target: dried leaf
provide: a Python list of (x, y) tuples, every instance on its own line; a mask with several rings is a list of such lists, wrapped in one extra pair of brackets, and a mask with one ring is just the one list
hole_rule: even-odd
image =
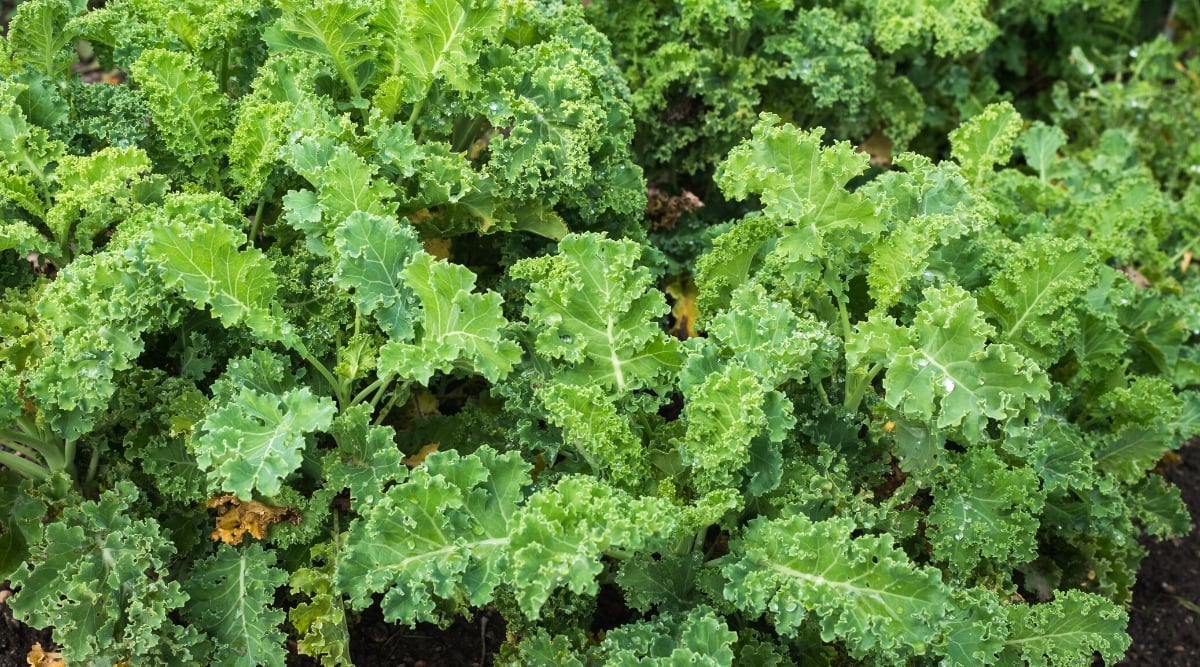
[(451, 253), (452, 240), (450, 238), (438, 237), (421, 240), (422, 244), (426, 253), (427, 253), (439, 260), (449, 260)]
[(891, 167), (893, 159), (892, 157), (893, 145), (891, 139), (886, 136), (882, 131), (877, 131), (856, 147), (859, 151), (867, 153), (870, 157), (870, 165), (887, 168)]
[(650, 230), (673, 229), (680, 216), (703, 207), (703, 202), (692, 192), (685, 190), (679, 195), (670, 195), (654, 187), (650, 187), (647, 191), (646, 217), (650, 220)]
[(665, 291), (673, 299), (672, 314), (672, 321), (670, 333), (681, 340), (697, 336), (696, 323), (699, 316), (699, 310), (697, 305), (698, 289), (690, 276), (681, 275), (666, 286)]
[(424, 445), (416, 454), (401, 460), (405, 465), (411, 468), (416, 467), (422, 464), (428, 455), (438, 451), (440, 446), (438, 442)]
[(27, 655), (27, 664), (32, 667), (66, 667), (66, 663), (59, 652), (48, 652), (43, 649), (40, 643), (35, 643)]
[(207, 503), (207, 507), (217, 509), (216, 526), (210, 537), (215, 541), (221, 541), (235, 546), (240, 544), (246, 532), (256, 539), (263, 539), (269, 527), (274, 524), (285, 520), (295, 524), (299, 523), (301, 517), (297, 511), (289, 507), (273, 507), (256, 501), (242, 502), (232, 493), (211, 498)]

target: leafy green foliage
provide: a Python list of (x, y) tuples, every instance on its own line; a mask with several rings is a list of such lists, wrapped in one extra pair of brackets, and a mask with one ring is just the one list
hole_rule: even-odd
[[(0, 44), (0, 577), (12, 579), (17, 617), (54, 632), (71, 664), (284, 664), (286, 643), (326, 664), (349, 664), (355, 613), (378, 603), (389, 623), (450, 622), (490, 604), (511, 630), (497, 660), (516, 665), (1073, 665), (1122, 656), (1127, 607), (1146, 540), (1185, 535), (1192, 523), (1178, 491), (1157, 474), (1171, 451), (1200, 431), (1200, 299), (1196, 295), (1200, 127), (1190, 106), (1200, 88), (1194, 11), (1180, 3), (1165, 39), (1153, 9), (1110, 0), (829, 2), (673, 0), (648, 3), (461, 0), (112, 0), (90, 10), (80, 0), (25, 0)], [(630, 620), (597, 631), (610, 605), (625, 605)]]

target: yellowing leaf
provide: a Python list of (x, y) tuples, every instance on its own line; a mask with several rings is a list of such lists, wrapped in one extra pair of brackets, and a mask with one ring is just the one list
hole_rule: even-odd
[(665, 291), (673, 300), (671, 333), (678, 338), (684, 339), (698, 336), (695, 326), (700, 313), (696, 301), (699, 293), (698, 289), (690, 276), (681, 275), (666, 286)]
[(256, 501), (242, 502), (233, 493), (210, 498), (207, 502), (207, 507), (217, 509), (218, 513), (211, 537), (214, 541), (221, 541), (234, 546), (239, 545), (247, 532), (256, 539), (263, 539), (270, 525), (286, 520), (295, 524), (300, 522), (300, 516), (293, 508), (269, 506)]
[(415, 454), (402, 460), (404, 464), (411, 468), (416, 467), (422, 464), (428, 455), (438, 451), (440, 446), (439, 443), (431, 443), (424, 446)]
[(35, 643), (27, 655), (27, 664), (31, 667), (66, 667), (66, 663), (62, 658), (60, 652), (48, 652), (43, 649), (40, 643)]
[(422, 242), (425, 252), (440, 260), (449, 260), (451, 253), (452, 240), (450, 238), (438, 237), (425, 239)]

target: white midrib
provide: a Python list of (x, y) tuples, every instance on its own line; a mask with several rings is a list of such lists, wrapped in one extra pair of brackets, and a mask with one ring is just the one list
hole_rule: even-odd
[(606, 331), (610, 352), (610, 359), (613, 367), (615, 379), (619, 390), (624, 390), (625, 384), (622, 367), (622, 363), (617, 353), (616, 345), (613, 333), (613, 319), (610, 315), (606, 320)]

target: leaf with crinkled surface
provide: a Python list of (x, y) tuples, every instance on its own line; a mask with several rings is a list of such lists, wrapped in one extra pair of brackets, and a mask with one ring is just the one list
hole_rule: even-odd
[(551, 489), (534, 494), (523, 507), (511, 529), (507, 577), (517, 594), (520, 611), (536, 620), (553, 590), (563, 586), (576, 593), (594, 595), (599, 591), (598, 576), (604, 567), (601, 557), (608, 548), (631, 552), (654, 546), (656, 542), (672, 534), (677, 523), (677, 512), (672, 504), (659, 497), (635, 497), (606, 482), (587, 476), (570, 476), (561, 480)]
[(371, 426), (372, 406), (364, 403), (350, 407), (337, 416), (332, 423), (331, 432), (339, 447), (326, 455), (323, 463), (327, 479), (327, 485), (331, 488), (348, 488), (353, 503), (369, 506), (380, 497), (387, 485), (406, 478), (407, 472), (401, 461), (401, 456), (394, 440), (394, 430), (388, 426)]
[(1025, 356), (1045, 368), (1049, 368), (1065, 353), (1067, 344), (1079, 334), (1079, 313), (1083, 305), (1079, 296), (1095, 285), (1097, 263), (1084, 241), (1077, 239), (1059, 239), (1032, 234), (1023, 239), (1016, 252), (1007, 256), (1000, 270), (979, 299), (980, 307), (997, 325), (999, 340), (1012, 344)]
[(1114, 664), (1121, 660), (1131, 641), (1125, 630), (1128, 620), (1127, 613), (1117, 605), (1098, 595), (1075, 590), (1063, 591), (1053, 602), (1035, 605), (1010, 605), (1007, 610), (1012, 630), (1005, 642), (1005, 649), (996, 665), (1000, 667), (1059, 667), (1069, 665), (1091, 665), (1093, 652), (1099, 652), (1106, 664)]
[(190, 54), (150, 48), (131, 67), (131, 76), (140, 88), (151, 111), (155, 127), (170, 152), (182, 163), (202, 162), (195, 167), (205, 166), (207, 170), (215, 170), (229, 136), (229, 101), (219, 89), (216, 79), (201, 67)]
[(965, 177), (977, 184), (981, 183), (986, 175), (992, 172), (995, 166), (1007, 163), (1011, 157), (1013, 146), (1022, 125), (1022, 118), (1009, 102), (1001, 102), (990, 105), (950, 134), (951, 154), (961, 165)]
[(927, 48), (931, 40), (934, 53), (942, 57), (977, 53), (986, 49), (999, 34), (999, 29), (990, 19), (986, 0), (885, 0), (871, 5), (871, 18), (876, 40), (885, 52), (892, 53), (910, 47)]
[(445, 80), (451, 89), (464, 92), (478, 88), (476, 63), (481, 45), (499, 34), (506, 21), (507, 6), (494, 0), (475, 1), (445, 0), (418, 0), (412, 1), (388, 0), (374, 19), (375, 24), (392, 36), (383, 45), (382, 62), (390, 67), (390, 73), (411, 78), (405, 83), (406, 101), (415, 102), (423, 99), (434, 81)]
[(421, 305), (419, 319), (419, 340), (414, 343), (391, 340), (380, 349), (379, 370), (424, 384), (437, 372), (447, 373), (457, 368), (477, 373), (495, 382), (508, 374), (520, 359), (520, 349), (514, 342), (505, 338), (504, 330), (508, 323), (502, 312), (500, 296), (494, 292), (474, 293), (476, 277), (467, 267), (439, 260), (419, 250), (403, 271), (404, 285), (415, 294)]
[(333, 278), (340, 288), (352, 291), (352, 297), (360, 313), (372, 316), (391, 339), (405, 341), (414, 337), (413, 312), (416, 305), (416, 298), (411, 289), (405, 286), (402, 276), (406, 265), (421, 247), (414, 229), (410, 225), (388, 218), (356, 210), (334, 232), (334, 244), (338, 252), (337, 268)]
[(591, 656), (612, 667), (674, 667), (684, 665), (694, 665), (698, 667), (732, 667), (735, 659), (733, 645), (739, 634), (729, 629), (726, 620), (704, 604), (683, 613), (658, 615), (652, 619), (630, 623), (608, 631), (600, 644), (589, 652)]
[(642, 437), (631, 428), (628, 417), (622, 414), (622, 410), (601, 387), (594, 385), (573, 385), (555, 382), (544, 386), (535, 392), (549, 414), (549, 420), (563, 429), (564, 442), (578, 451), (594, 466), (593, 472), (620, 485), (639, 486), (646, 478), (648, 473)]
[(278, 286), (270, 261), (256, 248), (239, 249), (245, 242), (245, 236), (225, 223), (197, 220), (176, 220), (155, 226), (150, 232), (146, 252), (158, 262), (167, 284), (180, 290), (184, 297), (198, 305), (211, 307), (213, 314), (227, 326), (244, 324), (257, 335), (267, 340), (284, 341), (292, 337), (291, 325), (284, 319), (280, 306), (273, 301)]
[(852, 656), (879, 654), (896, 658), (927, 653), (951, 607), (950, 590), (936, 569), (919, 567), (894, 545), (890, 535), (850, 537), (855, 525), (845, 518), (814, 522), (800, 514), (787, 519), (751, 521), (743, 536), (730, 544), (731, 556), (721, 568), (727, 579), (724, 591), (729, 602), (751, 614), (768, 614), (769, 620), (783, 636), (794, 636), (800, 626), (815, 617), (819, 623), (823, 642), (842, 641)]
[(533, 283), (526, 297), (525, 317), (539, 329), (534, 348), (539, 356), (558, 362), (557, 378), (563, 382), (579, 384), (597, 383), (615, 389), (620, 395), (640, 388), (661, 386), (682, 361), (677, 340), (669, 337), (656, 322), (670, 310), (662, 294), (653, 288), (650, 270), (638, 264), (643, 249), (634, 241), (612, 240), (597, 234), (572, 235), (559, 242), (559, 254), (521, 260), (510, 269), (513, 276)]
[(982, 559), (1014, 566), (1030, 562), (1037, 556), (1037, 537), (1044, 498), (1037, 472), (1031, 468), (1008, 466), (988, 449), (970, 451), (950, 464), (955, 467), (953, 474), (945, 474), (946, 480), (932, 491), (934, 501), (927, 520), (929, 541), (932, 546), (934, 558), (943, 563), (949, 571), (966, 580)]
[(309, 601), (296, 603), (288, 612), (288, 621), (298, 632), (297, 649), (300, 654), (316, 658), (326, 667), (335, 667), (351, 663), (350, 650), (350, 639), (345, 617), (344, 600), (335, 583), (336, 561), (336, 546), (329, 543), (323, 543), (312, 547), (309, 566), (296, 569), (291, 575), (288, 582), (292, 595), (305, 595)]
[(139, 495), (132, 483), (124, 482), (103, 493), (98, 500), (65, 507), (61, 516), (44, 527), (44, 539), (31, 544), (28, 563), (11, 575), (15, 594), (8, 602), (16, 618), (36, 628), (54, 626), (56, 641), (63, 645), (63, 657), (71, 664), (114, 664), (124, 661), (151, 664), (167, 664), (169, 659), (206, 662), (204, 654), (191, 655), (191, 647), (199, 643), (198, 630), (177, 625), (169, 617), (183, 606), (188, 596), (170, 576), (168, 569), (176, 549), (154, 520), (135, 519), (131, 510)]
[(200, 629), (214, 639), (215, 651), (211, 663), (243, 667), (282, 667), (285, 663), (284, 633), (278, 628), (284, 622), (284, 612), (274, 607), (275, 590), (287, 582), (287, 572), (276, 567), (276, 555), (255, 543), (239, 550), (222, 543), (216, 553), (196, 563), (186, 580), (189, 600), (183, 612), (191, 626)]
[(333, 67), (333, 71), (346, 85), (354, 97), (359, 97), (375, 70), (374, 59), (378, 36), (373, 34), (366, 19), (371, 15), (372, 4), (356, 0), (284, 0), (280, 3), (282, 13), (275, 23), (264, 31), (263, 39), (273, 51), (280, 52), (295, 50), (313, 54), (327, 60)]
[(358, 508), (361, 518), (353, 522), (336, 570), (338, 583), (356, 609), (371, 605), (375, 593), (383, 593), (382, 607), (386, 620), (412, 625), (420, 621), (445, 622), (445, 614), (490, 601), (497, 585), (513, 580), (508, 548), (526, 487), (531, 484), (530, 467), (514, 452), (498, 454), (486, 446), (465, 457), (453, 451), (431, 453), (420, 466), (414, 468), (407, 479), (392, 487), (378, 501)]
[(54, 205), (46, 212), (45, 221), (63, 248), (73, 247), (73, 253), (88, 253), (93, 249), (96, 236), (114, 224), (131, 217), (138, 208), (161, 194), (166, 185), (160, 177), (151, 177), (152, 165), (149, 156), (139, 148), (116, 148), (108, 147), (85, 156), (65, 156), (54, 173), (59, 186), (54, 195)]
[(67, 75), (71, 67), (78, 59), (77, 53), (70, 47), (79, 38), (78, 29), (71, 21), (73, 17), (83, 12), (87, 4), (69, 0), (38, 0), (19, 4), (11, 17), (7, 37), (14, 56), (17, 61), (33, 67), (42, 73), (55, 78)]
[(926, 289), (912, 327), (901, 327), (891, 320), (876, 316), (858, 325), (847, 341), (847, 360), (853, 368), (865, 361), (887, 365), (884, 401), (907, 418), (936, 425), (939, 429), (958, 428), (969, 441), (979, 441), (985, 434), (988, 419), (1005, 420), (1018, 416), (1040, 399), (1048, 396), (1049, 380), (1043, 371), (1023, 357), (1010, 345), (987, 342), (994, 332), (983, 318), (974, 298), (957, 286)]
[(756, 125), (751, 138), (731, 151), (726, 161), (719, 167), (716, 178), (725, 196), (740, 200), (756, 193), (762, 202), (764, 215), (790, 223), (780, 238), (781, 250), (796, 260), (809, 260), (823, 255), (831, 247), (845, 251), (861, 243), (863, 238), (883, 230), (875, 205), (858, 194), (845, 190), (845, 183), (867, 171), (868, 157), (844, 141), (827, 147), (822, 145), (823, 130), (802, 131), (790, 124), (780, 124), (779, 117), (764, 112)]
[(306, 388), (290, 390), (280, 395), (264, 394), (252, 389), (245, 389), (233, 397), (232, 401), (216, 408), (205, 421), (200, 434), (193, 442), (197, 461), (209, 473), (209, 477), (223, 489), (236, 494), (241, 500), (253, 500), (255, 490), (267, 497), (279, 494), (284, 479), (300, 467), (306, 434), (328, 429), (337, 409), (329, 398), (315, 396)]

